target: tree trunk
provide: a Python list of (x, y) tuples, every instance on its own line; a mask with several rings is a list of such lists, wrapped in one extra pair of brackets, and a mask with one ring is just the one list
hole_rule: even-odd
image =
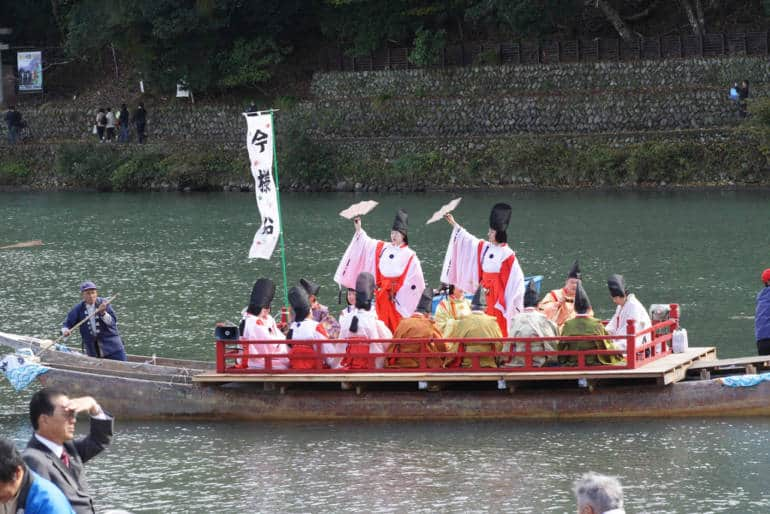
[[(703, 18), (703, 10), (700, 0), (695, 0), (696, 9), (695, 10), (689, 0), (678, 0), (684, 11), (695, 36), (701, 36), (705, 33), (704, 28), (705, 22)], [(697, 8), (701, 12), (695, 13)]]
[(584, 5), (599, 8), (607, 19), (613, 26), (624, 41), (631, 41), (635, 40), (635, 35), (630, 31), (618, 12), (605, 0), (585, 0)]

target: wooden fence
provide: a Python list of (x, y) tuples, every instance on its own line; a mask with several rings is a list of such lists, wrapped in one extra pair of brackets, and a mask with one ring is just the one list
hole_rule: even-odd
[[(484, 64), (554, 64), (586, 62), (656, 60), (679, 58), (734, 56), (767, 56), (769, 32), (759, 32), (708, 34), (703, 36), (679, 35), (640, 38), (633, 41), (606, 38), (584, 39), (561, 41), (526, 41), (503, 43), (470, 43), (448, 46), (442, 50), (437, 67), (465, 66)], [(388, 48), (363, 56), (350, 56), (338, 48), (326, 48), (320, 52), (319, 67), (324, 71), (362, 71), (408, 69), (416, 69), (421, 67), (410, 62), (408, 56), (412, 48)]]

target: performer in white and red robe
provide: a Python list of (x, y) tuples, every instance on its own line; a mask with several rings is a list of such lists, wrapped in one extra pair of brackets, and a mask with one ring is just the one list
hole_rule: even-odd
[[(612, 335), (627, 335), (627, 325), (629, 320), (634, 320), (636, 334), (651, 327), (652, 323), (647, 310), (634, 294), (627, 291), (623, 275), (613, 274), (608, 279), (608, 288), (613, 302), (618, 307), (606, 327), (607, 332)], [(637, 348), (652, 339), (652, 334), (649, 333), (635, 338)], [(614, 348), (626, 350), (627, 344), (627, 339), (613, 339)]]
[(287, 294), (293, 312), (294, 320), (289, 326), (287, 338), (290, 342), (289, 359), (291, 369), (312, 370), (327, 367), (338, 368), (343, 356), (324, 358), (319, 362), (318, 357), (327, 354), (344, 353), (346, 345), (342, 344), (321, 343), (329, 338), (323, 323), (313, 320), (311, 299), (303, 287), (292, 287)]
[(402, 318), (410, 316), (415, 310), (425, 285), (421, 264), (415, 252), (408, 247), (407, 226), (407, 213), (399, 209), (392, 227), (390, 243), (370, 238), (362, 228), (360, 218), (354, 218), (356, 232), (337, 269), (334, 279), (341, 287), (355, 287), (356, 280), (360, 273), (368, 272), (375, 276), (377, 289), (375, 298), (376, 314), (392, 332)]
[[(278, 327), (270, 312), (270, 305), (275, 293), (275, 286), (271, 280), (264, 278), (259, 278), (253, 287), (249, 304), (246, 311), (245, 318), (242, 323), (242, 333), (241, 340), (258, 341), (284, 341), (285, 337)], [(249, 344), (247, 350), (249, 354), (260, 354), (281, 355), (289, 353), (286, 343), (276, 343)], [(272, 357), (270, 369), (283, 370), (288, 369), (289, 361), (284, 357)], [(250, 357), (247, 364), (248, 368), (265, 369), (267, 359)]]
[(441, 281), (450, 284), (464, 291), (476, 291), (480, 285), (486, 292), (486, 313), (496, 317), (503, 335), (507, 336), (512, 317), (522, 311), (525, 288), (524, 275), (515, 253), (507, 244), (506, 230), (511, 217), (511, 206), (499, 202), (493, 208), (490, 215), (488, 241), (481, 240), (472, 235), (457, 223), (451, 214), (446, 215), (447, 221), (454, 227), (452, 232), (442, 268)]
[(356, 293), (355, 308), (352, 312), (341, 319), (340, 338), (348, 341), (346, 350), (347, 355), (342, 361), (342, 367), (346, 369), (366, 369), (371, 368), (371, 360), (367, 356), (371, 354), (382, 354), (382, 356), (374, 358), (374, 367), (379, 368), (384, 367), (386, 350), (389, 342), (382, 342), (370, 343), (356, 340), (381, 339), (392, 339), (392, 333), (383, 321), (379, 320), (371, 305), (374, 296), (375, 284), (375, 279), (373, 275), (367, 272), (362, 272), (357, 279), (355, 287)]

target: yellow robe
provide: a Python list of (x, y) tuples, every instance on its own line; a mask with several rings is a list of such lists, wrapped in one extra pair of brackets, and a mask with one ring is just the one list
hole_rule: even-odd
[[(468, 316), (457, 321), (452, 328), (450, 332), (445, 334), (445, 338), (459, 339), (466, 338), (502, 338), (502, 332), (496, 318), (481, 312), (475, 311)], [(481, 352), (500, 351), (502, 348), (502, 342), (494, 343), (463, 343), (459, 342), (449, 343), (449, 351), (458, 351), (459, 345), (463, 344), (466, 352)], [(479, 367), (497, 368), (497, 364), (496, 359), (491, 356), (479, 357)], [(467, 356), (462, 359), (461, 367), (471, 367), (473, 358)]]
[[(574, 301), (574, 296), (568, 296), (563, 288), (549, 291), (538, 305), (538, 309), (545, 314), (547, 318), (555, 323), (561, 332), (566, 321), (575, 318)], [(593, 310), (589, 309), (587, 313), (589, 316), (593, 316)]]
[(455, 299), (450, 296), (446, 296), (438, 305), (434, 317), (438, 329), (443, 333), (447, 333), (451, 330), (453, 326), (458, 320), (471, 314), (471, 306), (470, 302), (467, 298)]

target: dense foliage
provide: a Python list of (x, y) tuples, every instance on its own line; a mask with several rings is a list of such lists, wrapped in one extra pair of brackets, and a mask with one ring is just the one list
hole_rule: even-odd
[(12, 27), (14, 33), (6, 39), (16, 46), (64, 47), (69, 58), (87, 61), (114, 50), (144, 78), (171, 89), (180, 80), (199, 92), (257, 86), (271, 79), (277, 66), (291, 55), (310, 63), (320, 46), (340, 46), (350, 55), (362, 55), (390, 45), (415, 47), (409, 58), (416, 63), (432, 64), (443, 45), (456, 41), (615, 36), (629, 38), (685, 31), (696, 34), (724, 30), (763, 30), (770, 10), (770, 0), (679, 0), (670, 3), (657, 0), (158, 0), (29, 0), (0, 3), (0, 25)]

